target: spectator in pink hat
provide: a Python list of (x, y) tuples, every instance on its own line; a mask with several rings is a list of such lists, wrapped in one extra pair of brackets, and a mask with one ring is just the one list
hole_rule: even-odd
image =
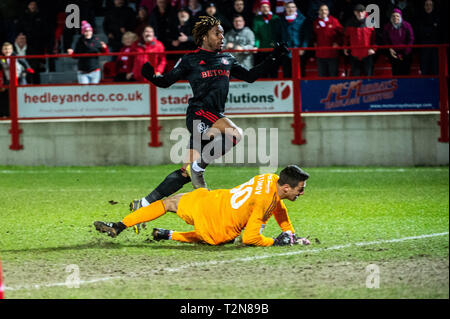
[[(385, 25), (383, 33), (383, 39), (386, 45), (410, 45), (414, 43), (414, 35), (413, 30), (410, 24), (402, 19), (402, 11), (396, 8), (392, 12), (390, 21)], [(412, 58), (411, 54), (412, 52), (412, 48), (389, 48), (389, 57), (392, 67), (392, 75), (409, 75), (410, 73)]]
[[(93, 28), (87, 21), (83, 20), (81, 24), (81, 33), (82, 35), (77, 42), (74, 49), (67, 49), (68, 54), (94, 53), (109, 52), (108, 47), (104, 42), (99, 40), (98, 37), (93, 35)], [(78, 58), (78, 82), (81, 84), (92, 84), (99, 83), (101, 78), (101, 74), (99, 60), (98, 56), (86, 57)]]

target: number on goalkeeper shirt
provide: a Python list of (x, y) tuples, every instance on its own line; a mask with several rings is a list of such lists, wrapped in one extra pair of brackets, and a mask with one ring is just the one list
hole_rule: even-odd
[(254, 182), (254, 178), (252, 178), (252, 179), (236, 188), (231, 189), (229, 193), (233, 194), (231, 198), (231, 205), (233, 209), (239, 209), (248, 199), (251, 195), (253, 190), (252, 186)]

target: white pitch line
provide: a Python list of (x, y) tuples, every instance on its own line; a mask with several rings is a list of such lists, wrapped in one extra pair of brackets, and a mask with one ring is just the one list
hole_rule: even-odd
[[(62, 282), (58, 283), (42, 284), (26, 285), (14, 287), (4, 287), (4, 290), (27, 290), (45, 288), (52, 287), (67, 286), (67, 282)], [(114, 277), (109, 277), (99, 278), (88, 280), (80, 280), (79, 283), (80, 285), (84, 284), (97, 283), (95, 282), (107, 281), (115, 279), (120, 279), (124, 278), (120, 276), (116, 276)], [(72, 281), (71, 284), (73, 284)]]
[[(405, 237), (396, 239), (382, 240), (366, 242), (352, 243), (340, 245), (337, 245), (325, 248), (308, 249), (282, 253), (270, 254), (225, 260), (216, 260), (192, 263), (182, 266), (174, 268), (166, 268), (162, 271), (173, 272), (177, 272), (189, 268), (223, 264), (239, 262), (245, 262), (277, 257), (297, 255), (308, 253), (316, 253), (331, 250), (337, 250), (347, 248), (354, 246), (364, 246), (388, 243), (396, 243), (411, 240), (428, 238), (449, 235), (449, 232), (443, 232), (441, 233), (436, 233)], [(12, 291), (19, 290), (27, 290), (45, 288), (63, 286), (67, 284), (65, 283), (57, 283), (41, 284), (11, 287), (4, 287), (5, 291), (8, 290)], [(114, 277), (109, 277), (93, 279), (84, 281), (80, 280), (80, 285), (112, 280), (117, 279), (123, 279), (126, 277), (120, 276), (116, 276)]]
[(279, 257), (297, 255), (307, 253), (313, 253), (320, 252), (328, 250), (337, 250), (350, 247), (354, 245), (357, 246), (363, 246), (379, 244), (386, 243), (393, 243), (416, 239), (419, 239), (433, 237), (448, 235), (449, 231), (444, 233), (439, 233), (424, 235), (414, 236), (401, 238), (399, 239), (383, 240), (367, 242), (352, 243), (341, 245), (337, 245), (326, 248), (309, 249), (305, 250), (299, 250), (285, 253), (271, 254), (232, 259), (228, 260), (216, 260), (205, 262), (193, 263), (183, 266), (175, 268), (165, 268), (164, 271), (174, 272), (179, 271), (186, 268), (221, 264), (237, 262), (242, 262), (251, 261), (275, 257)]

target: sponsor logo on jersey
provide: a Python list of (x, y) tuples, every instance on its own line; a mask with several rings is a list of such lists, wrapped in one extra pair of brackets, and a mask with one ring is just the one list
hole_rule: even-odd
[(230, 72), (229, 70), (217, 69), (209, 70), (201, 72), (201, 76), (202, 78), (206, 78), (218, 76), (223, 76), (230, 77)]

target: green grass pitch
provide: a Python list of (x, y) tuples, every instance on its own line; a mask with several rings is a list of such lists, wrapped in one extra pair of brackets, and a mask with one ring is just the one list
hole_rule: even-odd
[[(295, 202), (285, 201), (297, 234), (311, 237), (311, 246), (280, 247), (248, 247), (232, 244), (217, 246), (186, 244), (169, 241), (153, 242), (150, 235), (153, 226), (183, 231), (193, 229), (171, 212), (150, 224), (137, 236), (130, 228), (114, 239), (95, 232), (92, 224), (95, 220), (118, 221), (127, 214), (130, 200), (145, 195), (178, 165), (150, 167), (0, 167), (0, 256), (3, 266), (6, 298), (339, 298), (449, 298), (449, 167), (427, 168), (303, 168), (311, 174), (305, 194)], [(206, 174), (207, 181), (212, 189), (233, 187), (258, 174), (258, 168), (210, 166)], [(275, 237), (281, 231), (272, 217), (263, 234)], [(66, 286), (77, 274), (80, 280), (79, 288)], [(369, 273), (366, 267), (375, 264), (379, 273)], [(192, 191), (191, 185), (186, 185), (182, 191)], [(380, 283), (378, 288), (367, 288), (371, 284)], [(433, 235), (429, 237), (407, 238), (421, 235)]]

